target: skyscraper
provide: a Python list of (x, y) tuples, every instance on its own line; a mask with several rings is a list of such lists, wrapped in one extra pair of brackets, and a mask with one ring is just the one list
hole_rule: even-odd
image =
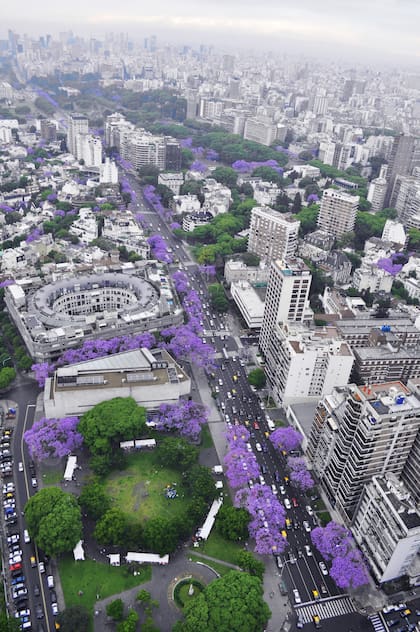
[(387, 382), (365, 386), (350, 385), (345, 388), (335, 389), (320, 401), (317, 407), (309, 439), (307, 453), (313, 464), (314, 469), (331, 503), (346, 522), (350, 521), (362, 493), (364, 485), (371, 481), (372, 476), (382, 476), (388, 472), (400, 477), (413, 445), (420, 426), (420, 398), (414, 394), (401, 382)]
[(356, 214), (358, 208), (359, 196), (353, 196), (338, 190), (332, 189), (326, 189), (323, 194), (318, 219), (318, 226), (326, 232), (331, 234), (335, 237), (339, 237), (345, 233), (350, 232), (354, 229)]
[(261, 207), (253, 207), (251, 214), (251, 219), (248, 243), (248, 251), (257, 255), (266, 262), (270, 262), (276, 259), (284, 260), (294, 255), (297, 247), (300, 223), (292, 214), (283, 214), (276, 211), (267, 206)]
[(302, 322), (310, 317), (311, 313), (308, 302), (310, 287), (312, 276), (310, 270), (300, 258), (290, 258), (286, 261), (276, 260), (271, 265), (267, 289), (263, 319), (259, 343), (262, 352), (266, 355), (270, 338), (276, 324), (291, 321)]
[(388, 183), (387, 192), (385, 198), (385, 207), (394, 207), (396, 199), (396, 192), (394, 192), (394, 188), (395, 180), (397, 175), (409, 175), (411, 172), (415, 146), (414, 137), (402, 135), (395, 137), (392, 146), (388, 169)]
[(69, 118), (68, 122), (67, 139), (67, 145), (68, 151), (76, 157), (77, 157), (77, 138), (78, 134), (88, 134), (88, 119), (84, 115), (78, 114), (72, 114)]

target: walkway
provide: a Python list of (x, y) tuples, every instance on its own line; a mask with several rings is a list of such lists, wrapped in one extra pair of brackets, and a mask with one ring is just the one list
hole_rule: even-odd
[(218, 564), (223, 565), (230, 568), (234, 570), (240, 570), (240, 567), (231, 563), (212, 557), (197, 551), (198, 550), (191, 550), (190, 548), (189, 553), (192, 555), (199, 557), (208, 561), (217, 563)]

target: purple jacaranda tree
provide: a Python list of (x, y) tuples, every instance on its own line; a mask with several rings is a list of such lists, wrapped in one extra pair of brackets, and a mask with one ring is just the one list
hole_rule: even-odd
[(208, 278), (215, 277), (216, 275), (216, 266), (211, 264), (202, 264), (200, 265), (199, 266), (199, 271), (203, 274)]
[(171, 230), (173, 231), (178, 230), (182, 228), (181, 224), (180, 224), (177, 222), (171, 222), (170, 227)]
[(238, 160), (232, 163), (232, 168), (239, 173), (248, 173), (259, 167), (270, 167), (274, 170), (278, 172), (279, 174), (283, 174), (283, 168), (279, 166), (278, 161), (271, 159), (264, 161), (252, 161)]
[(313, 193), (307, 197), (307, 201), (308, 205), (315, 204), (319, 202), (319, 198), (317, 194)]
[(54, 212), (54, 216), (59, 217), (64, 217), (66, 213), (65, 212), (64, 210), (60, 209), (56, 209)]
[(191, 329), (188, 324), (169, 328), (161, 331), (162, 336), (167, 337), (171, 337), (170, 341), (163, 345), (175, 358), (192, 362), (197, 366), (207, 369), (213, 367), (214, 363), (214, 350), (210, 345), (203, 341), (201, 337)]
[(190, 137), (186, 137), (188, 138), (182, 139), (179, 142), (179, 143), (182, 148), (191, 148), (192, 146), (192, 138)]
[(175, 404), (161, 404), (156, 418), (157, 430), (162, 431), (176, 431), (182, 436), (193, 440), (197, 440), (200, 434), (202, 425), (208, 422), (208, 411), (202, 404), (192, 401), (180, 400)]
[(162, 262), (168, 263), (172, 262), (172, 257), (167, 248), (167, 245), (164, 239), (159, 235), (155, 234), (150, 236), (147, 241), (152, 251), (153, 256), (157, 259)]
[(369, 574), (366, 565), (363, 560), (361, 553), (358, 549), (354, 549), (343, 557), (334, 557), (330, 571), (330, 574), (339, 588), (346, 590), (351, 589), (356, 589), (369, 583)]
[(245, 426), (241, 425), (234, 425), (226, 431), (226, 437), (228, 444), (229, 450), (238, 449), (246, 450), (246, 444), (249, 440), (250, 434), (248, 430)]
[(52, 193), (47, 196), (47, 200), (50, 202), (55, 202), (57, 199), (57, 195), (56, 193)]
[(11, 279), (7, 279), (0, 282), (0, 288), (4, 288), (10, 285), (16, 284), (15, 283), (15, 281)]
[(338, 556), (343, 557), (349, 553), (353, 547), (353, 539), (350, 531), (343, 526), (331, 520), (324, 528), (320, 527), (317, 527), (311, 531), (311, 538), (313, 543), (325, 559), (330, 560)]
[(250, 479), (257, 478), (260, 470), (254, 454), (242, 449), (238, 448), (229, 451), (224, 458), (225, 469), (225, 473), (230, 486), (234, 489), (237, 489), (245, 487)]
[(206, 164), (199, 160), (195, 160), (191, 165), (190, 169), (191, 171), (195, 171), (203, 174), (204, 173), (207, 171), (207, 167)]
[(153, 334), (149, 332), (144, 332), (136, 335), (116, 337), (109, 339), (98, 339), (85, 341), (81, 347), (77, 349), (70, 349), (64, 352), (57, 361), (56, 365), (61, 366), (83, 361), (107, 356), (122, 352), (144, 347), (149, 349), (156, 346), (156, 340)]
[(189, 280), (186, 274), (179, 270), (172, 274), (172, 279), (176, 290), (178, 294), (187, 294), (189, 287)]
[(303, 439), (303, 436), (291, 426), (285, 427), (279, 427), (270, 435), (270, 439), (274, 447), (278, 450), (284, 450), (288, 452), (294, 450), (300, 446)]
[(256, 542), (255, 548), (255, 552), (261, 555), (279, 555), (284, 552), (288, 544), (286, 539), (281, 534), (279, 531), (273, 531), (268, 528), (263, 527), (253, 535)]
[(207, 149), (205, 153), (205, 157), (206, 159), (211, 161), (215, 161), (219, 160), (219, 156), (218, 152), (212, 149)]
[(31, 370), (35, 373), (35, 377), (38, 383), (39, 387), (43, 388), (45, 384), (46, 379), (53, 373), (55, 366), (46, 362), (41, 363), (36, 363), (31, 366)]
[(50, 458), (60, 458), (68, 455), (82, 445), (83, 439), (82, 435), (76, 431), (80, 419), (71, 416), (60, 419), (52, 419), (42, 418), (33, 424), (32, 428), (24, 433), (24, 439), (28, 447), (31, 457), (41, 461)]
[(299, 470), (298, 471), (292, 470), (290, 474), (290, 481), (297, 487), (304, 492), (305, 492), (312, 488), (315, 484), (313, 479), (310, 473), (307, 469)]
[(26, 242), (29, 243), (36, 241), (43, 235), (43, 228), (39, 227), (30, 232), (26, 239)]
[(331, 520), (325, 528), (318, 527), (312, 530), (311, 535), (312, 542), (325, 559), (332, 562), (331, 571), (331, 575), (339, 587), (344, 589), (353, 588), (353, 589), (368, 583), (369, 577), (367, 569), (360, 552), (356, 547), (354, 540), (350, 531), (343, 526)]

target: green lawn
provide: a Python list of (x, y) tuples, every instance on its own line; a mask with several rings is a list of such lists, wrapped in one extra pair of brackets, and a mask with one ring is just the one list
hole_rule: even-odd
[[(142, 521), (146, 519), (160, 516), (167, 517), (172, 517), (183, 514), (190, 503), (184, 493), (181, 474), (157, 463), (156, 452), (150, 451), (138, 454), (133, 454), (128, 457), (128, 466), (124, 471), (111, 473), (106, 482), (106, 489), (113, 501), (113, 507), (120, 509), (126, 514)], [(179, 495), (174, 499), (166, 499), (165, 492), (168, 485), (175, 487)]]
[[(142, 567), (138, 575), (130, 574), (126, 566), (116, 567), (90, 560), (80, 561), (75, 562), (72, 557), (68, 556), (60, 560), (58, 564), (61, 582), (63, 589), (66, 607), (73, 605), (83, 604), (91, 613), (98, 594), (100, 599), (119, 593), (141, 584), (151, 579), (151, 566)], [(79, 596), (79, 590), (83, 593)]]
[(44, 486), (57, 486), (63, 478), (64, 474), (64, 469), (60, 468), (60, 469), (41, 469), (42, 475), (41, 473), (42, 481)]
[(201, 562), (215, 570), (220, 576), (222, 576), (229, 572), (231, 568), (221, 563), (208, 560), (202, 558), (198, 556), (191, 553), (189, 556), (189, 560), (196, 562)]
[(201, 552), (214, 558), (235, 564), (237, 563), (237, 558), (238, 552), (244, 548), (242, 544), (231, 542), (225, 539), (214, 529), (208, 539), (200, 548)]

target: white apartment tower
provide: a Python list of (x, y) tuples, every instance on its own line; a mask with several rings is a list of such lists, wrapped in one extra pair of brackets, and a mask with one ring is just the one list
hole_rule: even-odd
[(365, 556), (377, 581), (381, 583), (395, 579), (407, 573), (420, 548), (420, 516), (405, 486), (391, 473), (383, 476), (374, 476), (371, 481), (365, 486), (352, 523), (352, 531), (357, 542)]
[(78, 158), (77, 153), (77, 138), (79, 134), (88, 134), (88, 119), (84, 115), (78, 114), (74, 114), (69, 117), (68, 123), (67, 138), (67, 147), (69, 152)]
[(338, 337), (335, 329), (315, 331), (309, 329), (299, 323), (289, 323), (275, 326), (268, 343), (265, 369), (272, 396), (278, 406), (284, 406), (301, 402), (317, 400), (332, 391), (334, 387), (347, 385), (349, 381), (354, 358), (349, 345)]
[(370, 482), (372, 476), (382, 476), (386, 473), (392, 473), (400, 477), (413, 445), (420, 426), (420, 398), (413, 394), (401, 381), (361, 386), (351, 385), (341, 389), (336, 388), (319, 402), (311, 429), (307, 453), (312, 462), (320, 482), (330, 501), (346, 522), (350, 522), (362, 493), (364, 485)]
[(387, 165), (382, 165), (379, 176), (371, 181), (370, 185), (368, 190), (367, 199), (371, 204), (371, 210), (376, 213), (380, 211), (384, 208), (384, 204), (386, 195), (387, 187), (386, 172), (387, 174)]
[(76, 151), (75, 155), (78, 160), (83, 160), (85, 165), (88, 167), (100, 167), (102, 163), (102, 142), (100, 138), (86, 133), (79, 133), (76, 137)]
[(260, 259), (268, 263), (277, 259), (284, 260), (294, 255), (297, 247), (300, 221), (296, 220), (293, 215), (280, 213), (266, 206), (252, 208), (251, 216), (250, 229), (248, 243), (248, 251), (258, 255)]
[(269, 275), (262, 326), (259, 343), (262, 352), (266, 355), (270, 338), (275, 327), (279, 323), (294, 321), (302, 322), (310, 319), (312, 313), (308, 304), (310, 287), (312, 278), (311, 272), (304, 262), (298, 258), (290, 258), (286, 261), (276, 260), (272, 262)]
[(356, 216), (359, 200), (359, 196), (355, 196), (333, 189), (326, 189), (323, 194), (318, 219), (318, 226), (323, 230), (331, 234), (335, 237), (339, 237), (347, 232), (351, 232), (354, 228)]

